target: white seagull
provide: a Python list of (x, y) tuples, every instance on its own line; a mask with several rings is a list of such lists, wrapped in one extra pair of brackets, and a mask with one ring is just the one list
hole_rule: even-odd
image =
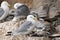
[(6, 18), (9, 12), (9, 8), (10, 4), (9, 6), (8, 2), (4, 1), (1, 3), (0, 12), (0, 20), (2, 20)]
[(28, 6), (25, 5), (21, 3), (15, 3), (14, 6), (15, 10), (16, 9), (13, 20), (11, 21), (15, 21), (21, 17), (19, 16), (23, 16), (26, 17), (28, 17), (26, 16), (30, 14), (30, 10), (29, 10)]
[(11, 34), (13, 35), (17, 35), (19, 34), (23, 35), (28, 34), (32, 32), (32, 29), (33, 31), (36, 26), (35, 25), (37, 21), (37, 18), (32, 15), (28, 15), (27, 18), (27, 19), (23, 24), (18, 27), (20, 28), (17, 28), (14, 32), (13, 30)]

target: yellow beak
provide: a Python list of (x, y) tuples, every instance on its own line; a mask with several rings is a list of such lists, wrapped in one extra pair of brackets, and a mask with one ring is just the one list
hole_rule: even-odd
[(9, 7), (12, 5), (8, 4)]
[(38, 19), (36, 17), (32, 19), (36, 20), (34, 21), (38, 21)]

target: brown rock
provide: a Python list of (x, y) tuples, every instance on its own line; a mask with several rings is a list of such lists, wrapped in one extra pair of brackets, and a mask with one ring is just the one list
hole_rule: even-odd
[(17, 30), (15, 29), (19, 27), (19, 24), (20, 26), (23, 21), (24, 23), (24, 20), (20, 21), (22, 22), (18, 21), (20, 22), (15, 22), (9, 21), (2, 23), (0, 23), (0, 40), (11, 40), (13, 38), (10, 36), (4, 36), (8, 33), (7, 32), (15, 30)]
[(60, 40), (60, 37), (56, 37), (58, 38), (54, 38), (51, 40)]

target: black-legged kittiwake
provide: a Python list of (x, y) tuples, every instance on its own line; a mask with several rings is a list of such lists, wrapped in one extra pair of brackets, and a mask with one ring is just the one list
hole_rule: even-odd
[(2, 20), (6, 18), (9, 12), (9, 8), (10, 4), (9, 6), (8, 2), (4, 1), (1, 3), (0, 12), (0, 20)]
[(26, 20), (23, 24), (18, 27), (20, 28), (17, 28), (14, 32), (13, 30), (11, 34), (14, 35), (19, 35), (17, 34), (25, 35), (31, 33), (36, 26), (35, 27), (37, 20), (37, 18), (32, 15), (28, 15)]
[(30, 13), (30, 11), (28, 7), (28, 6), (25, 5), (20, 3), (16, 3), (15, 2), (14, 7), (16, 10), (15, 15), (12, 21), (15, 21), (21, 17), (19, 16), (23, 16), (27, 17), (27, 15), (31, 14)]

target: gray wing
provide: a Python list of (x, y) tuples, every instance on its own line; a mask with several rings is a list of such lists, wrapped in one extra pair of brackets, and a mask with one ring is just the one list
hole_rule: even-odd
[(26, 16), (30, 14), (30, 10), (29, 9), (26, 5), (21, 5), (23, 6), (19, 6), (16, 10), (16, 13), (18, 13), (14, 15), (19, 16), (21, 15)]
[(21, 25), (17, 30), (13, 32), (13, 34), (17, 33), (22, 34), (27, 34), (31, 32), (35, 27), (33, 23), (32, 25), (32, 22), (27, 21)]
[(1, 7), (0, 10), (0, 18), (4, 13), (4, 11)]
[(4, 11), (3, 15), (0, 17), (0, 21), (6, 18), (9, 14), (9, 8), (6, 8)]

